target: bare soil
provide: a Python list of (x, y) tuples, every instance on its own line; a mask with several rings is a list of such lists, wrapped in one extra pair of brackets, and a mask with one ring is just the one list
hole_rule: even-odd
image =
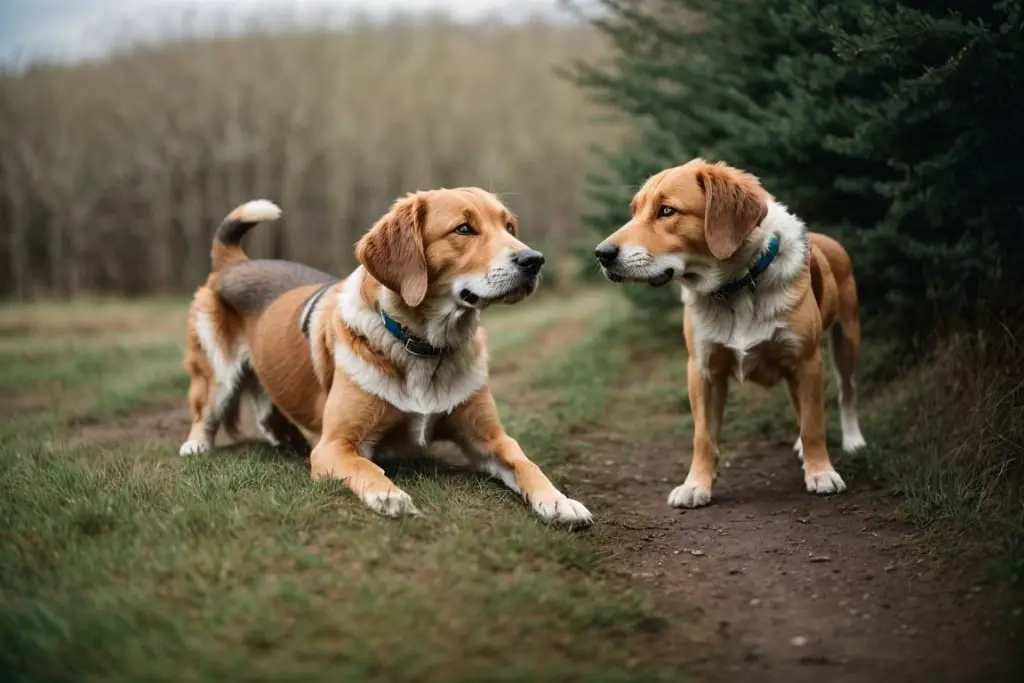
[[(789, 443), (750, 443), (723, 449), (713, 501), (707, 508), (684, 511), (671, 508), (666, 501), (669, 491), (684, 480), (690, 453), (690, 443), (633, 443), (609, 429), (580, 436), (585, 458), (558, 471), (573, 496), (586, 502), (597, 521), (592, 533), (608, 553), (607, 566), (621, 581), (641, 584), (657, 596), (660, 609), (673, 621), (685, 622), (672, 649), (690, 653), (700, 681), (788, 681), (980, 683), (1023, 680), (1024, 644), (1021, 637), (1024, 620), (1007, 589), (980, 582), (977, 562), (959, 566), (924, 542), (920, 532), (899, 521), (897, 501), (865, 481), (847, 480), (848, 492), (832, 497), (816, 496), (805, 491), (800, 463)], [(614, 406), (604, 424), (615, 425)]]

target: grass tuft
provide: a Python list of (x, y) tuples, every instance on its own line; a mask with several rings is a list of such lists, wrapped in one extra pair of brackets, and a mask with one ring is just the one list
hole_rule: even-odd
[(1007, 328), (995, 334), (978, 333), (951, 338), (927, 361), (884, 390), (874, 402), (880, 407), (869, 412), (865, 430), (875, 435), (862, 460), (873, 475), (889, 483), (903, 499), (903, 508), (912, 521), (932, 529), (943, 538), (941, 545), (954, 553), (1000, 558), (995, 570), (1024, 588), (1024, 357), (1024, 349), (1015, 336)]

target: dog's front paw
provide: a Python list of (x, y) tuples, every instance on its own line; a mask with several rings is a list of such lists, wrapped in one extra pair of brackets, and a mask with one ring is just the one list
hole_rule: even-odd
[(397, 517), (405, 515), (416, 516), (422, 515), (408, 494), (398, 489), (394, 489), (386, 492), (368, 492), (361, 495), (363, 502), (375, 512), (388, 517)]
[(805, 481), (808, 492), (820, 494), (832, 494), (842, 492), (846, 490), (846, 485), (838, 473), (830, 467), (828, 469), (812, 472), (805, 473)]
[(208, 451), (210, 447), (208, 443), (204, 441), (194, 440), (184, 442), (179, 449), (179, 456), (186, 456), (201, 453)]
[(704, 506), (710, 503), (712, 497), (711, 486), (688, 481), (672, 490), (668, 497), (668, 504), (673, 507), (678, 508), (695, 508)]
[(591, 514), (583, 504), (559, 493), (555, 495), (530, 497), (530, 502), (534, 511), (545, 521), (572, 526), (587, 526), (592, 524), (593, 519)]
[(798, 459), (802, 462), (804, 458), (803, 449), (802, 438), (798, 436), (793, 446), (793, 450), (797, 453)]

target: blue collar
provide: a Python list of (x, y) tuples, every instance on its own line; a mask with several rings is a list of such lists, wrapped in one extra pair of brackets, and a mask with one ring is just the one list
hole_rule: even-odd
[(761, 253), (758, 259), (742, 277), (728, 282), (712, 292), (711, 296), (718, 301), (723, 302), (744, 288), (754, 289), (758, 279), (766, 270), (778, 255), (780, 243), (777, 233), (771, 237), (765, 251)]
[(411, 334), (407, 328), (386, 314), (382, 307), (377, 303), (377, 310), (388, 332), (397, 340), (404, 345), (405, 350), (412, 355), (420, 357), (436, 357), (442, 353), (443, 349), (435, 347), (426, 340)]

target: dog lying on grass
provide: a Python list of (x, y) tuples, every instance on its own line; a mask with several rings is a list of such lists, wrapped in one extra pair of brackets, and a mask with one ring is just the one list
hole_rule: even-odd
[(359, 267), (343, 281), (298, 263), (274, 260), (248, 260), (239, 242), (254, 224), (279, 219), (280, 209), (267, 200), (254, 200), (231, 211), (213, 238), (211, 274), (194, 295), (188, 318), (185, 364), (191, 378), (189, 401), (193, 423), (181, 455), (210, 450), (219, 427), (235, 425), (242, 396), (255, 399), (260, 429), (273, 444), (301, 440), (315, 443), (310, 455), (312, 476), (341, 478), (367, 506), (386, 516), (420, 515), (411, 497), (391, 482), (374, 460), (385, 453), (421, 450), (434, 440), (454, 441), (477, 467), (522, 495), (542, 519), (570, 525), (589, 525), (592, 516), (582, 504), (563, 495), (504, 430), (488, 385), (488, 353), (479, 315), (491, 303), (515, 304), (535, 292), (545, 257), (519, 240), (517, 221), (497, 197), (476, 187), (417, 192), (398, 200), (356, 245)]

